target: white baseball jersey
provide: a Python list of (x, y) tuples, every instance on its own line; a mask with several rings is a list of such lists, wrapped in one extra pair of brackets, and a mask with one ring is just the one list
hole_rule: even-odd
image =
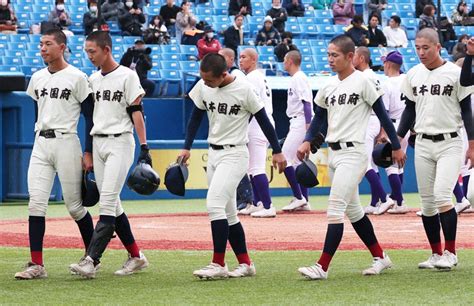
[(260, 70), (254, 70), (246, 75), (248, 81), (253, 87), (257, 96), (264, 104), (265, 110), (268, 116), (271, 117), (273, 112), (272, 97), (272, 92), (267, 83), (267, 81), (264, 75)]
[(68, 65), (66, 68), (54, 73), (49, 72), (48, 68), (41, 69), (33, 74), (26, 92), (31, 97), (38, 103), (38, 119), (35, 125), (35, 131), (53, 129), (63, 133), (77, 133), (77, 124), (79, 119), (81, 108), (81, 104), (88, 96), (92, 92), (86, 75), (75, 67)]
[(379, 77), (372, 69), (369, 68), (363, 71), (363, 72), (366, 77), (373, 82), (377, 91), (380, 95), (382, 95), (384, 94), (383, 90), (381, 86), (380, 78)]
[(305, 73), (301, 71), (298, 71), (291, 77), (287, 95), (287, 108), (286, 113), (289, 118), (304, 116), (304, 112), (303, 101), (311, 102), (313, 98), (311, 87), (308, 79)]
[(415, 129), (417, 133), (424, 133), (432, 135), (457, 131), (464, 125), (461, 116), (460, 104), (459, 102), (470, 94), (470, 87), (461, 87), (459, 81), (461, 68), (450, 62), (448, 62), (433, 70), (427, 69), (423, 64), (419, 64), (409, 70), (403, 83), (400, 91), (410, 100), (415, 102), (416, 117)]
[(140, 84), (140, 81), (136, 72), (126, 67), (120, 65), (114, 70), (104, 75), (99, 71), (92, 74), (89, 79), (95, 98), (94, 116), (93, 116), (94, 126), (90, 135), (99, 134), (108, 134), (133, 133), (133, 124), (129, 115), (126, 110), (137, 98), (146, 94)]
[(382, 86), (384, 93), (382, 97), (385, 106), (388, 111), (389, 117), (396, 120), (400, 119), (403, 112), (405, 108), (405, 102), (402, 98), (402, 94), (400, 90), (406, 76), (404, 73), (400, 75), (395, 77), (389, 77), (383, 82)]
[(341, 81), (337, 76), (333, 76), (330, 81), (319, 90), (314, 100), (317, 105), (328, 110), (328, 131), (326, 139), (327, 142), (353, 142), (364, 143), (368, 120), (372, 110), (372, 106), (380, 96), (375, 87), (374, 83), (366, 77), (364, 73), (356, 70), (352, 74)]
[(263, 103), (258, 99), (251, 85), (243, 78), (236, 78), (235, 80), (223, 87), (219, 88), (212, 88), (205, 86), (203, 79), (197, 83), (190, 92), (189, 95), (195, 104), (199, 109), (207, 111), (209, 122), (208, 142), (215, 145), (245, 145), (248, 141), (248, 126), (250, 115), (256, 113), (264, 107)]
[(240, 69), (236, 68), (237, 69), (232, 69), (230, 73), (233, 76), (238, 77), (245, 78), (246, 76)]

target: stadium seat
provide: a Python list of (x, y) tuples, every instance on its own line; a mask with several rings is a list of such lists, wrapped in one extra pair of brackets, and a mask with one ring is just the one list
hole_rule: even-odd
[(21, 70), (18, 65), (9, 66), (5, 65), (1, 65), (0, 68), (0, 72), (21, 72)]
[(44, 63), (41, 57), (24, 57), (22, 60), (22, 65), (27, 66), (44, 66)]
[(332, 71), (328, 63), (317, 63), (319, 64), (315, 65), (315, 70), (319, 72), (328, 72)]
[(327, 48), (322, 46), (318, 47), (311, 47), (312, 51), (312, 54), (317, 56), (320, 55), (327, 55)]
[(175, 70), (170, 70), (162, 69), (161, 68), (160, 73), (162, 80), (162, 88), (161, 93), (165, 96), (179, 96), (181, 92), (181, 77), (180, 72)]
[(316, 71), (316, 70), (315, 66), (313, 62), (302, 62), (301, 65), (301, 70), (304, 72), (311, 72)]
[(285, 26), (285, 30), (291, 32), (294, 38), (299, 38), (301, 35), (302, 37), (302, 29), (301, 29), (299, 24), (298, 23), (294, 23), (292, 24), (286, 24)]
[(165, 54), (179, 54), (180, 52), (179, 46), (175, 45), (161, 45), (160, 48), (162, 53)]
[(50, 10), (51, 12), (53, 7), (51, 5), (43, 4), (36, 4), (32, 6), (32, 10), (31, 11), (35, 13), (47, 13), (49, 14)]
[[(22, 51), (27, 50), (29, 42), (25, 41), (26, 42), (9, 42), (6, 44), (8, 49), (14, 51), (18, 50)], [(36, 45), (37, 47), (37, 44)]]
[(161, 56), (162, 60), (167, 61), (178, 61), (182, 58), (181, 57), (179, 53), (162, 53)]
[(212, 16), (212, 18), (213, 22), (222, 23), (231, 24), (232, 21), (230, 21), (228, 16), (226, 15), (219, 15), (215, 16)]
[(69, 61), (70, 64), (76, 67), (81, 67), (82, 65), (82, 59), (74, 58), (70, 58)]
[(130, 46), (134, 45), (136, 40), (140, 40), (143, 38), (139, 36), (123, 36), (123, 44), (129, 46)]
[(20, 43), (29, 42), (29, 35), (25, 34), (18, 34), (14, 35), (9, 35), (9, 40), (7, 41), (15, 43)]
[(95, 67), (91, 61), (87, 58), (83, 58), (81, 59), (82, 63), (81, 66), (84, 67), (91, 68), (95, 68)]
[(259, 55), (273, 55), (274, 53), (274, 47), (272, 46), (257, 46), (256, 49)]
[(304, 16), (307, 17), (317, 17), (316, 14), (316, 10), (310, 10), (306, 9), (304, 12)]
[(80, 35), (76, 35), (68, 37), (68, 43), (71, 44), (84, 44), (85, 40), (85, 37)]
[(327, 42), (325, 40), (319, 39), (314, 39), (309, 41), (310, 45), (310, 46), (315, 47), (327, 47)]
[(302, 46), (298, 48), (300, 49), (299, 50), (302, 55), (312, 55), (313, 53), (311, 47), (312, 46)]
[(335, 32), (334, 25), (324, 24), (326, 25), (320, 25), (319, 28), (320, 33), (322, 34), (324, 38), (330, 38), (339, 33)]
[(184, 72), (198, 72), (199, 70), (199, 63), (195, 61), (181, 61), (179, 62), (180, 68), (180, 70)]
[(172, 70), (180, 70), (179, 62), (175, 61), (166, 61), (164, 60), (160, 62), (161, 69)]
[(41, 69), (42, 69), (42, 67), (34, 66), (21, 66), (21, 70), (25, 75), (27, 78), (31, 78), (32, 74)]
[(333, 13), (332, 9), (327, 9), (329, 10), (314, 10), (314, 13), (315, 17), (320, 17), (331, 18), (333, 17)]
[(318, 22), (317, 23), (317, 18), (313, 17), (299, 17), (298, 20), (299, 24), (317, 24)]
[(29, 34), (29, 38), (30, 42), (35, 43), (39, 43), (41, 40), (41, 35), (39, 34)]

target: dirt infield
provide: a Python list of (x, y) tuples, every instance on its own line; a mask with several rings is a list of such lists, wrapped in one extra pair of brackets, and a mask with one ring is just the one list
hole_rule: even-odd
[[(320, 250), (324, 241), (327, 223), (325, 212), (306, 212), (295, 214), (279, 214), (275, 219), (257, 219), (249, 217), (241, 217), (245, 229), (249, 248), (255, 250)], [(135, 215), (129, 216), (135, 236), (142, 248), (147, 249), (174, 250), (212, 250), (210, 227), (207, 215), (203, 213), (188, 213), (184, 214)], [(405, 215), (398, 215), (370, 216), (379, 240), (384, 248), (391, 249), (425, 249), (429, 247), (424, 232), (421, 220), (413, 211)], [(82, 248), (82, 243), (77, 226), (70, 218), (48, 218), (46, 225), (46, 234), (44, 244), (46, 248), (54, 247), (59, 248)], [(0, 221), (0, 246), (28, 246), (28, 225), (27, 220)], [(458, 220), (458, 226), (457, 247), (462, 248), (474, 248), (474, 214), (466, 214), (460, 216)], [(364, 248), (349, 222), (346, 221), (344, 237), (339, 249), (347, 250), (360, 249)], [(120, 241), (116, 238), (112, 240), (110, 247), (116, 249), (122, 248)]]

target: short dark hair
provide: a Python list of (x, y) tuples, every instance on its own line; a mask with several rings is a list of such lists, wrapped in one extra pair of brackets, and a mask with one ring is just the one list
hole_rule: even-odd
[(390, 19), (391, 19), (399, 25), (401, 24), (401, 18), (399, 16), (395, 15), (391, 16)]
[(207, 53), (209, 54), (205, 55), (201, 62), (200, 66), (200, 70), (203, 72), (210, 72), (211, 70), (213, 77), (217, 77), (221, 75), (227, 70), (227, 66), (225, 58), (221, 55), (216, 53)]
[(337, 36), (332, 39), (331, 38), (330, 44), (333, 44), (340, 48), (343, 54), (347, 54), (350, 52), (355, 52), (355, 45), (351, 38), (348, 36), (343, 34)]
[(360, 15), (355, 15), (352, 20), (352, 23), (363, 23), (363, 17)]
[(371, 59), (370, 55), (370, 51), (367, 47), (361, 46), (362, 47), (358, 47), (355, 51), (355, 53), (363, 57), (365, 62), (365, 63), (369, 64)]
[(59, 44), (63, 44), (67, 45), (67, 38), (63, 31), (59, 29), (49, 29), (44, 32), (43, 35), (53, 36), (55, 41)]
[(240, 17), (245, 18), (245, 16), (241, 14), (237, 14), (236, 16), (235, 14), (234, 21), (238, 18)]
[(287, 52), (285, 56), (286, 57), (290, 59), (296, 66), (300, 66), (302, 61), (302, 57), (300, 52), (297, 50), (292, 50), (288, 52)]
[(96, 43), (97, 45), (103, 49), (108, 45), (111, 49), (112, 47), (112, 40), (108, 31), (94, 31), (87, 36), (86, 41), (91, 41)]
[(430, 15), (432, 10), (436, 8), (432, 5), (428, 4), (429, 5), (425, 5), (423, 9), (423, 14), (428, 16)]

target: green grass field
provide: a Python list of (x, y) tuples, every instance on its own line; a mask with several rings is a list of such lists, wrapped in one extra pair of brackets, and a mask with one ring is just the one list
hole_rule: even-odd
[[(371, 257), (367, 251), (341, 251), (337, 252), (330, 269), (328, 281), (307, 281), (298, 274), (297, 267), (312, 264), (318, 257), (320, 251), (282, 251), (276, 252), (250, 251), (257, 268), (257, 276), (252, 278), (211, 281), (202, 281), (192, 277), (192, 271), (209, 263), (211, 251), (145, 251), (151, 266), (141, 273), (126, 277), (113, 276), (113, 272), (121, 266), (126, 257), (125, 251), (107, 250), (102, 261), (102, 267), (95, 280), (86, 280), (69, 274), (68, 265), (78, 260), (82, 254), (78, 249), (45, 249), (45, 265), (49, 275), (48, 279), (29, 281), (18, 281), (13, 278), (14, 273), (20, 270), (30, 256), (27, 248), (0, 248), (0, 304), (95, 304), (130, 304), (134, 305), (151, 304), (210, 304), (214, 305), (233, 304), (302, 305), (325, 304), (371, 305), (380, 304), (415, 305), (424, 304), (472, 304), (474, 300), (472, 286), (474, 271), (474, 250), (460, 250), (459, 255), (460, 265), (452, 272), (425, 271), (417, 269), (417, 263), (426, 259), (429, 254), (427, 250), (388, 250), (395, 267), (380, 275), (372, 277), (363, 277), (360, 272), (371, 264)], [(204, 200), (124, 202), (124, 207), (128, 214), (187, 212), (205, 211)], [(23, 204), (0, 205), (0, 220), (27, 218), (27, 208)], [(64, 205), (49, 205), (48, 217), (68, 216)], [(312, 197), (313, 208), (324, 209), (327, 197)], [(418, 195), (413, 194), (405, 198), (410, 207), (418, 207)], [(226, 259), (231, 269), (237, 263), (230, 251)], [(276, 206), (280, 208), (287, 203), (288, 198), (275, 198)], [(362, 204), (369, 198), (362, 196)], [(91, 212), (98, 215), (95, 207)]]

